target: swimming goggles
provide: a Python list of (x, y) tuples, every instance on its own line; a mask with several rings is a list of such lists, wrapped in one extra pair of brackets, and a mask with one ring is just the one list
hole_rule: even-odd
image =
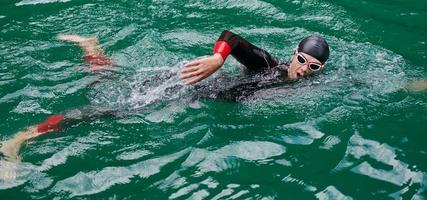
[(321, 69), (324, 65), (324, 64), (317, 63), (317, 62), (308, 61), (307, 58), (301, 53), (297, 51), (296, 50), (297, 61), (301, 64), (306, 64), (308, 62), (308, 66), (311, 71), (317, 71)]

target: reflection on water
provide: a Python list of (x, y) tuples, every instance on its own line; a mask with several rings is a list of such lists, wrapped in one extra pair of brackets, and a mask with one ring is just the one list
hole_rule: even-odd
[(149, 159), (129, 166), (121, 167), (107, 167), (99, 171), (94, 171), (85, 173), (81, 172), (73, 176), (58, 182), (56, 184), (53, 188), (54, 191), (65, 191), (70, 193), (71, 197), (76, 196), (80, 196), (84, 195), (95, 194), (106, 190), (112, 186), (116, 184), (125, 184), (130, 182), (133, 176), (138, 176), (142, 178), (147, 178), (156, 174), (159, 173), (161, 168), (165, 165), (174, 161), (185, 154), (189, 150), (182, 150), (182, 151), (169, 155), (153, 159)]
[(349, 169), (351, 172), (396, 185), (401, 187), (402, 189), (395, 193), (389, 195), (396, 198), (401, 196), (409, 190), (409, 188), (417, 188), (413, 198), (420, 198), (427, 188), (427, 177), (425, 173), (397, 159), (398, 157), (394, 148), (386, 144), (382, 144), (377, 141), (370, 140), (362, 138), (359, 134), (355, 134), (350, 139), (348, 143), (344, 158), (341, 161), (335, 168), (334, 171), (338, 172)]
[(336, 199), (345, 200), (349, 200), (354, 199), (348, 196), (344, 195), (333, 186), (329, 186), (324, 189), (324, 190), (320, 192), (315, 195), (319, 200), (331, 200)]

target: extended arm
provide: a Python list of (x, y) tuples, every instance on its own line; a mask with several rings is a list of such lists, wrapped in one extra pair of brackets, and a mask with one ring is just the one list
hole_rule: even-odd
[(215, 45), (214, 49), (214, 53), (220, 53), (224, 60), (230, 54), (239, 62), (245, 66), (249, 69), (258, 71), (278, 65), (278, 63), (269, 53), (262, 49), (255, 46), (244, 39), (238, 35), (232, 32), (228, 31), (223, 31), (221, 35), (218, 39)]
[(214, 55), (205, 58), (197, 59), (186, 64), (184, 69), (181, 70), (181, 78), (185, 80), (187, 84), (193, 84), (198, 82), (209, 76), (219, 69), (230, 54), (238, 61), (249, 69), (252, 70), (258, 71), (278, 65), (278, 61), (272, 57), (269, 53), (253, 45), (238, 35), (226, 30), (222, 32), (222, 33), (215, 44), (213, 53)]

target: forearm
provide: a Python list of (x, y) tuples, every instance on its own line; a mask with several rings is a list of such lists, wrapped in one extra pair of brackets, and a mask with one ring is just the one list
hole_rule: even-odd
[(278, 65), (278, 62), (274, 59), (265, 51), (251, 44), (239, 36), (229, 31), (223, 31), (221, 35), (215, 44), (213, 52), (213, 56), (206, 57), (197, 59), (189, 62), (184, 65), (185, 68), (181, 70), (180, 78), (184, 80), (186, 84), (194, 84), (208, 77), (219, 69), (223, 64), (228, 55), (231, 55), (248, 68), (255, 71), (260, 71)]
[(260, 70), (278, 65), (278, 61), (274, 58), (267, 52), (265, 50), (261, 49), (250, 43), (238, 35), (229, 31), (225, 30), (221, 34), (214, 46), (214, 54), (219, 54), (223, 58), (224, 62), (230, 53), (237, 61), (244, 65), (248, 68), (252, 70)]

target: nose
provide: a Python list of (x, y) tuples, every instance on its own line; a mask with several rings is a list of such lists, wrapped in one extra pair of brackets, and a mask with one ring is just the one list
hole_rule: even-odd
[(303, 73), (305, 74), (309, 72), (309, 69), (308, 64), (303, 64), (305, 65), (301, 66), (301, 68), (300, 68)]
[(306, 75), (307, 73), (308, 75), (309, 69), (307, 65), (306, 63), (305, 65), (303, 65), (298, 69), (296, 74), (297, 74), (298, 77), (302, 77)]

